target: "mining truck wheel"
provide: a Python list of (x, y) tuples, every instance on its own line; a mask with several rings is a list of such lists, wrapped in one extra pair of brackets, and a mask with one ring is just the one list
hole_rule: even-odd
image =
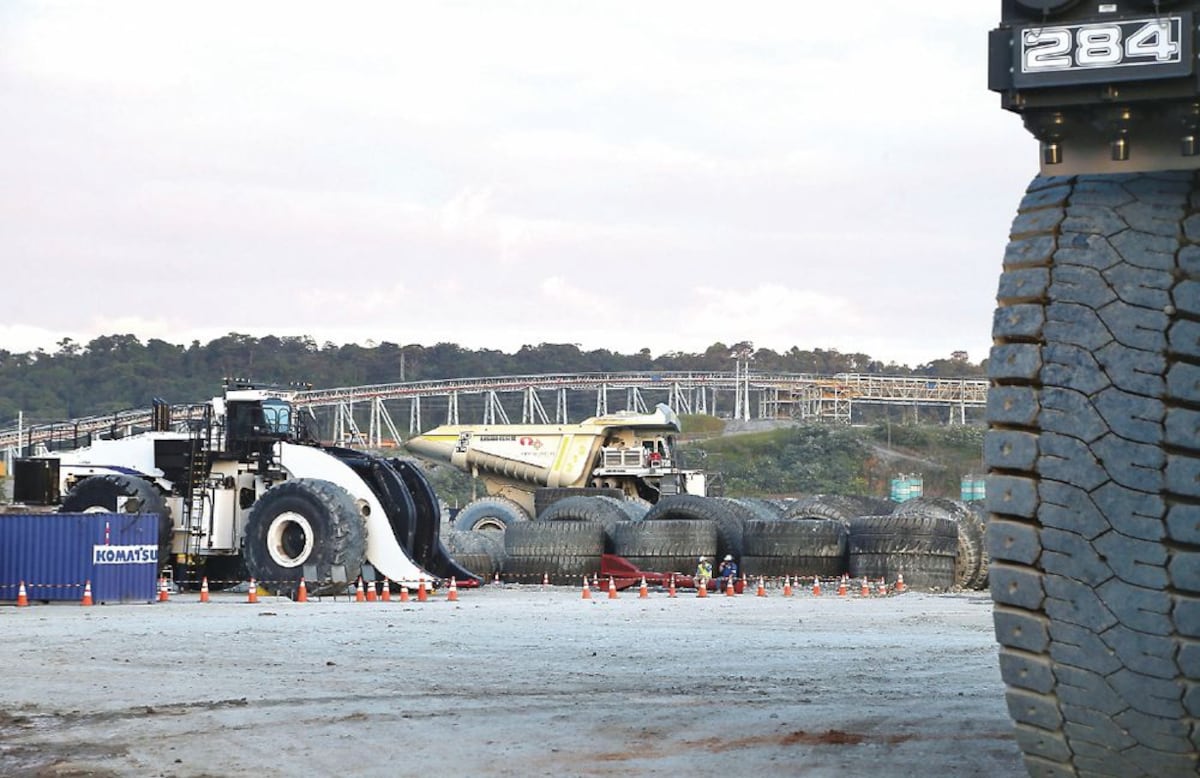
[(600, 523), (588, 521), (539, 521), (518, 523), (510, 526), (504, 534), (505, 560), (503, 577), (507, 582), (531, 584), (541, 583), (547, 576), (551, 584), (560, 585), (578, 584), (583, 576), (592, 576), (599, 573), (605, 542), (604, 526)]
[(1200, 701), (1200, 202), (1200, 187), (1193, 172), (1035, 178), (1020, 206), (1006, 251), (993, 330), (985, 448), (991, 593), (1008, 705), (1028, 769), (1034, 775), (1195, 775), (1198, 766)]
[(461, 510), (455, 518), (454, 528), (463, 531), (479, 530), (496, 531), (503, 531), (517, 523), (528, 521), (529, 517), (521, 506), (509, 499), (502, 497), (489, 496), (474, 500)]
[(127, 513), (154, 514), (159, 516), (158, 548), (157, 553), (159, 571), (171, 564), (171, 555), (174, 526), (172, 515), (163, 495), (153, 484), (142, 478), (121, 474), (89, 476), (76, 483), (61, 502), (60, 512), (84, 512), (105, 511), (114, 512), (118, 510), (118, 500), (126, 498), (120, 510)]
[(614, 553), (625, 558), (638, 568), (648, 572), (692, 574), (696, 570), (699, 556), (705, 556), (712, 562), (718, 553), (718, 529), (715, 522), (705, 519), (676, 519), (672, 520), (628, 522), (615, 525), (612, 532)]
[(981, 547), (983, 542), (983, 525), (979, 518), (965, 503), (948, 498), (932, 497), (918, 497), (901, 503), (891, 514), (896, 516), (926, 515), (945, 518), (955, 522), (958, 543), (955, 567), (956, 586), (963, 589), (980, 588)]
[(605, 544), (604, 551), (611, 552), (613, 547), (611, 533), (613, 526), (620, 522), (629, 521), (629, 516), (623, 508), (623, 501), (606, 496), (575, 496), (566, 498), (554, 503), (539, 516), (539, 521), (585, 521), (597, 523), (605, 529)]
[(743, 529), (744, 521), (740, 513), (735, 513), (728, 504), (720, 498), (681, 494), (662, 498), (645, 514), (644, 521), (689, 519), (687, 520), (708, 520), (716, 525), (718, 533), (716, 553), (722, 556), (728, 554), (737, 558), (742, 555)]
[[(310, 568), (306, 588), (312, 594), (325, 594), (344, 590), (347, 585), (357, 580), (366, 557), (366, 533), (364, 519), (353, 497), (343, 488), (332, 482), (316, 479), (298, 479), (284, 482), (267, 490), (254, 504), (247, 517), (242, 551), (247, 573), (269, 589), (289, 594), (295, 591), (306, 566)], [(316, 580), (311, 580), (315, 568)]]
[(958, 531), (954, 522), (944, 517), (922, 515), (904, 516), (884, 515), (856, 517), (850, 521), (848, 540), (848, 572), (851, 577), (883, 578), (891, 585), (902, 573), (906, 585), (917, 589), (948, 590), (955, 586), (955, 564), (958, 542)]
[(753, 520), (745, 522), (744, 553), (741, 562), (742, 571), (748, 575), (778, 576), (795, 575), (834, 577), (846, 573), (847, 529), (842, 522), (831, 519), (799, 519), (790, 521), (768, 520)]
[(498, 533), (482, 531), (467, 532), (451, 529), (442, 533), (441, 539), (451, 557), (458, 563), (486, 583), (492, 581), (496, 573), (502, 570), (505, 553), (502, 539)]
[(839, 520), (848, 525), (850, 520), (858, 516), (890, 513), (894, 506), (881, 510), (875, 509), (874, 502), (866, 503), (867, 498), (836, 494), (817, 494), (802, 498), (790, 504), (784, 515), (784, 519), (807, 519), (822, 518)]

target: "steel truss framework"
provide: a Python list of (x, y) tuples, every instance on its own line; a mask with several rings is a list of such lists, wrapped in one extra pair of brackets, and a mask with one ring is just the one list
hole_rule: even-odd
[[(468, 378), (347, 387), (295, 392), (294, 403), (315, 414), (318, 409), (333, 412), (333, 439), (347, 445), (392, 446), (402, 437), (387, 405), (407, 404), (409, 434), (443, 423), (460, 424), (459, 398), (470, 397), (482, 408), (481, 421), (486, 424), (531, 423), (568, 423), (569, 396), (585, 392), (594, 395), (597, 416), (618, 410), (645, 412), (657, 402), (665, 402), (678, 412), (723, 415), (749, 420), (756, 404), (755, 418), (850, 423), (855, 405), (885, 405), (916, 411), (926, 406), (947, 409), (946, 423), (966, 423), (968, 410), (986, 406), (987, 380), (904, 377), (857, 374), (822, 375), (753, 373), (744, 368), (734, 372), (645, 372), (538, 375)], [(0, 446), (10, 457), (17, 449), (69, 438), (79, 439), (94, 434), (125, 434), (150, 425), (151, 409), (138, 409), (50, 424), (0, 430)], [(197, 416), (198, 405), (172, 405), (172, 419), (181, 420)], [(437, 406), (438, 418), (427, 425), (422, 407)], [(505, 402), (515, 410), (519, 401), (521, 416), (509, 415)], [(543, 398), (553, 397), (553, 418)]]

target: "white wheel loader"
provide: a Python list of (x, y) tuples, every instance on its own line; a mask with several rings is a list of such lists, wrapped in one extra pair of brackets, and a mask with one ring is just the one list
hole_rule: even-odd
[(75, 450), (18, 459), (14, 464), (14, 501), (56, 507), (62, 512), (117, 511), (161, 515), (159, 559), (223, 581), (253, 578), (278, 591), (293, 591), (303, 575), (310, 591), (336, 591), (363, 577), (385, 577), (400, 584), (436, 586), (443, 577), (469, 581), (474, 577), (451, 559), (439, 540), (440, 511), (435, 492), (413, 463), (320, 444), (307, 435), (303, 416), (290, 403), (291, 393), (241, 384), (226, 387), (225, 394), (198, 408), (195, 416), (173, 430), (168, 406), (156, 403), (153, 430), (117, 439), (101, 440)]

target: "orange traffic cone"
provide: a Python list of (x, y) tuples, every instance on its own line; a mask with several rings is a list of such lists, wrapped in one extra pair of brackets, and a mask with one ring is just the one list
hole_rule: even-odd
[(862, 582), (860, 593), (860, 596), (865, 597), (870, 597), (870, 589), (868, 580), (866, 576), (864, 576)]
[(391, 602), (390, 585), (390, 581), (386, 576), (381, 584), (380, 599), (383, 602)]
[(376, 587), (378, 583), (373, 581), (366, 585), (366, 602), (375, 602), (378, 600)]
[(897, 593), (903, 593), (906, 589), (902, 573), (899, 573), (897, 577), (897, 581), (893, 590)]
[(159, 591), (158, 602), (165, 602), (169, 601), (169, 591), (165, 577), (160, 577), (159, 586)]
[(756, 592), (756, 596), (761, 597), (767, 597), (764, 579), (760, 575), (758, 582)]
[(669, 580), (668, 596), (671, 598), (675, 598), (677, 595), (675, 579), (674, 575), (672, 574)]
[(647, 583), (645, 577), (643, 576), (640, 583), (639, 592), (639, 598), (644, 599), (648, 598), (648, 592)]
[(735, 589), (734, 580), (730, 577), (729, 577), (726, 584), (725, 591), (725, 596), (730, 597), (735, 596)]
[(708, 596), (707, 589), (708, 580), (701, 578), (696, 579), (697, 593), (697, 597), (703, 598)]
[(814, 576), (814, 581), (812, 591), (813, 596), (821, 596), (821, 588), (819, 576)]
[(584, 575), (583, 578), (582, 599), (587, 600), (591, 600), (591, 591), (589, 585), (589, 581), (586, 575)]
[(501, 584), (500, 574), (498, 570), (497, 570), (494, 575), (493, 583), (497, 585)]
[(614, 580), (610, 575), (608, 583), (608, 599), (618, 599), (618, 592)]
[(253, 604), (258, 602), (258, 597), (257, 592), (258, 586), (256, 580), (252, 577), (249, 582), (247, 603)]
[(360, 576), (357, 581), (355, 595), (355, 602), (365, 602), (366, 600), (365, 591), (362, 577)]
[(206, 603), (210, 601), (210, 594), (208, 582), (206, 576), (203, 576), (200, 591), (200, 597), (199, 601), (202, 603)]
[(419, 602), (426, 602), (428, 599), (428, 594), (423, 576), (419, 577), (418, 590), (418, 594), (417, 598)]
[(839, 583), (837, 591), (837, 596), (844, 597), (848, 595), (848, 584), (845, 574), (840, 580), (839, 578)]
[(792, 585), (790, 580), (790, 576), (785, 576), (785, 579), (782, 593), (784, 597), (793, 597), (793, 592)]
[(456, 583), (456, 578), (452, 576), (447, 595), (447, 602), (454, 602), (458, 601), (458, 593)]
[(22, 579), (19, 585), (17, 601), (17, 607), (25, 607), (29, 605), (25, 583)]
[(406, 603), (410, 601), (410, 597), (408, 587), (405, 585), (401, 585), (400, 592), (400, 596), (399, 601), (402, 603)]
[(300, 577), (295, 600), (298, 603), (304, 603), (308, 601), (306, 583), (304, 577)]
[(887, 587), (885, 579), (881, 578), (878, 584), (878, 594), (881, 596), (887, 596)]
[(542, 586), (549, 586), (550, 582), (547, 571), (543, 573)]
[(83, 606), (93, 606), (93, 600), (90, 579), (85, 581), (85, 585), (82, 597), (81, 604)]

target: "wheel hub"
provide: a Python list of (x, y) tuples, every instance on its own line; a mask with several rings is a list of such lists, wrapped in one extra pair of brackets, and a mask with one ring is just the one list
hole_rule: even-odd
[(314, 547), (314, 531), (308, 519), (302, 515), (294, 512), (280, 513), (273, 519), (268, 527), (266, 535), (266, 548), (272, 560), (282, 568), (295, 568), (301, 566), (310, 556)]

